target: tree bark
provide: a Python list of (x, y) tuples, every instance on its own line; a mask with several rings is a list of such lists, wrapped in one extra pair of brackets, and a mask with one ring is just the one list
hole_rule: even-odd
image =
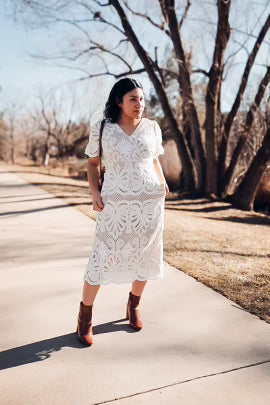
[(48, 132), (46, 135), (46, 139), (45, 141), (43, 153), (42, 158), (42, 165), (45, 165), (46, 157), (49, 148), (48, 147), (48, 143), (50, 135)]
[(253, 103), (252, 104), (248, 112), (246, 117), (246, 121), (243, 133), (240, 137), (234, 150), (232, 156), (230, 163), (225, 173), (223, 181), (224, 182), (220, 182), (221, 188), (221, 192), (222, 190), (224, 196), (226, 195), (228, 187), (230, 183), (232, 178), (240, 156), (243, 149), (246, 143), (254, 118), (254, 114), (259, 107), (266, 90), (267, 86), (270, 81), (270, 66), (268, 66), (265, 76), (261, 82)]
[(270, 161), (270, 126), (267, 131), (262, 144), (258, 152), (254, 158), (246, 173), (244, 177), (234, 194), (227, 199), (235, 206), (243, 210), (252, 210), (257, 189), (261, 178), (267, 166)]
[(226, 49), (230, 34), (229, 16), (231, 1), (225, 2), (218, 0), (218, 23), (215, 47), (212, 65), (209, 74), (209, 81), (207, 89), (206, 98), (205, 139), (206, 161), (206, 193), (209, 195), (213, 194), (217, 196), (218, 188), (217, 145), (216, 145), (219, 120), (219, 110), (220, 94), (222, 77), (224, 58), (224, 54)]
[(178, 61), (178, 81), (183, 104), (191, 131), (194, 154), (194, 164), (196, 172), (197, 187), (198, 191), (203, 192), (205, 191), (205, 155), (203, 147), (199, 121), (193, 97), (189, 71), (188, 70), (184, 51), (178, 27), (178, 23), (175, 11), (175, 4), (174, 0), (165, 0), (164, 3), (166, 15), (170, 31), (170, 35), (172, 40), (176, 57)]
[(10, 152), (11, 164), (15, 164), (15, 155), (14, 140), (14, 136), (13, 129), (10, 135), (10, 139), (11, 143), (10, 141), (11, 147)]
[(192, 160), (187, 148), (183, 135), (179, 129), (178, 124), (173, 114), (163, 87), (155, 72), (155, 68), (151, 59), (140, 43), (136, 35), (131, 26), (125, 13), (118, 0), (110, 0), (110, 4), (115, 8), (119, 16), (126, 35), (132, 44), (138, 56), (143, 64), (150, 79), (153, 84), (160, 101), (164, 113), (167, 118), (178, 149), (178, 151), (181, 161), (183, 173), (184, 188), (189, 191), (194, 189), (194, 178), (195, 178)]
[(225, 166), (227, 150), (228, 141), (231, 128), (235, 117), (238, 111), (244, 92), (246, 88), (250, 72), (253, 65), (258, 52), (267, 32), (270, 27), (270, 15), (268, 15), (264, 25), (261, 30), (247, 61), (239, 89), (237, 94), (233, 105), (230, 112), (227, 117), (225, 122), (221, 144), (221, 152), (219, 158), (219, 177), (222, 182), (225, 171)]

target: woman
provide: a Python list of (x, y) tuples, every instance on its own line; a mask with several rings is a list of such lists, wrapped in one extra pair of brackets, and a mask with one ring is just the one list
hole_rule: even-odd
[(99, 189), (99, 177), (100, 153), (99, 142), (101, 121), (97, 123), (92, 129), (85, 152), (88, 156), (88, 177), (93, 203), (93, 209), (97, 211), (95, 240), (90, 258), (84, 274), (83, 296), (78, 317), (78, 337), (85, 344), (90, 346), (93, 342), (92, 319), (92, 310), (95, 298), (100, 286), (109, 283), (132, 283), (132, 289), (129, 293), (126, 316), (132, 328), (139, 330), (143, 327), (138, 308), (143, 291), (148, 279), (160, 279), (163, 275), (163, 244), (164, 204), (165, 196), (169, 191), (157, 156), (163, 153), (161, 130), (156, 122), (142, 117), (145, 106), (143, 88), (138, 82), (128, 77), (119, 81), (113, 86), (106, 104), (104, 115), (106, 120), (102, 135), (102, 156), (106, 168), (101, 193)]

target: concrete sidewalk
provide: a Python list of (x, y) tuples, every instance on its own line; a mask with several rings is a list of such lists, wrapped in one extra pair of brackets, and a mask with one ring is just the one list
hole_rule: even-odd
[(0, 171), (1, 293), (1, 327), (0, 336), (1, 348), (0, 405), (88, 405), (112, 403), (116, 405), (270, 405), (270, 325), (245, 311), (232, 302), (167, 264), (164, 279), (157, 281), (148, 281), (140, 309), (145, 328), (138, 333), (132, 331), (124, 317), (130, 285), (108, 285), (101, 288), (96, 298), (93, 318), (95, 342), (92, 347), (84, 347), (77, 340), (75, 332), (78, 311), (81, 298), (83, 272), (88, 259), (94, 235), (95, 222), (75, 209), (39, 188), (30, 184), (1, 167)]

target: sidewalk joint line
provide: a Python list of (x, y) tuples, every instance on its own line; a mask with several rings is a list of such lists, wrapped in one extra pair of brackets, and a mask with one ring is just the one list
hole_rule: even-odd
[(216, 376), (233, 372), (240, 370), (249, 368), (261, 365), (268, 363), (270, 363), (270, 359), (264, 361), (247, 365), (215, 373), (208, 374), (193, 378), (168, 384), (157, 388), (154, 388), (136, 393), (121, 397), (119, 397), (112, 399), (94, 403), (88, 405), (100, 405), (121, 400), (128, 398), (135, 397), (135, 396), (152, 392), (167, 388), (186, 383), (206, 378)]

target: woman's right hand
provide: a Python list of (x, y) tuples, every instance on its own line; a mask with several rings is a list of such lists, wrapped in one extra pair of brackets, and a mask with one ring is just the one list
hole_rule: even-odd
[(104, 206), (101, 196), (101, 195), (100, 191), (97, 191), (92, 194), (93, 210), (101, 212), (103, 210)]

